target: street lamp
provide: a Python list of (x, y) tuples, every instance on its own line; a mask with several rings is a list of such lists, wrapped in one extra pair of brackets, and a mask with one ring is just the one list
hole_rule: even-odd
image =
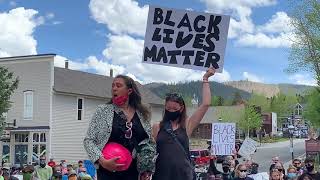
[(294, 160), (293, 145), (293, 135), (294, 129), (295, 129), (293, 125), (289, 125), (288, 128), (290, 135), (290, 150), (292, 158), (292, 162)]

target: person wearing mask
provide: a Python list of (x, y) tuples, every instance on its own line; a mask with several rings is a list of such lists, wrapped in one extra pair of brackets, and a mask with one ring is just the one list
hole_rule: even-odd
[(259, 167), (259, 164), (255, 162), (252, 162), (250, 168), (250, 174), (258, 174), (259, 170), (258, 171)]
[(287, 171), (287, 176), (288, 180), (296, 180), (298, 177), (298, 173), (296, 168), (292, 166), (288, 168)]
[(22, 172), (23, 180), (34, 180), (35, 176), (34, 171), (34, 166), (32, 165), (27, 165), (27, 166), (23, 168)]
[(37, 177), (42, 180), (48, 180), (52, 177), (53, 171), (52, 173), (52, 169), (51, 167), (47, 165), (46, 161), (46, 157), (45, 156), (41, 156), (40, 158), (40, 162), (38, 167), (36, 169)]
[(53, 167), (53, 171), (52, 180), (62, 180), (62, 173), (61, 166), (57, 165)]
[(248, 176), (248, 170), (246, 165), (244, 164), (240, 164), (236, 167), (235, 172), (235, 176), (234, 180), (253, 180), (253, 178), (249, 177)]
[(72, 164), (68, 164), (67, 166), (68, 176), (70, 173), (70, 171), (74, 170), (73, 167), (73, 165)]
[[(153, 172), (155, 164), (151, 155), (156, 155), (156, 148), (151, 136), (151, 115), (150, 108), (142, 104), (142, 98), (138, 87), (132, 78), (124, 75), (117, 75), (112, 82), (112, 99), (108, 104), (100, 105), (97, 109), (93, 116), (83, 142), (84, 143), (84, 147), (91, 161), (96, 164), (97, 170), (97, 179), (119, 180), (117, 179), (125, 180), (138, 179), (140, 174), (144, 172)], [(126, 148), (132, 153), (136, 155), (137, 158), (134, 157), (128, 169), (124, 171), (118, 171), (123, 165), (117, 163), (118, 157), (110, 159), (105, 159), (101, 151), (108, 142), (112, 142), (120, 144)], [(151, 154), (145, 158), (138, 153), (144, 152), (143, 148), (149, 148), (152, 147), (150, 150)], [(150, 144), (147, 146), (141, 146), (146, 144)], [(144, 165), (143, 167), (139, 166), (142, 164)]]
[(314, 179), (316, 180), (320, 179), (320, 173), (316, 171), (314, 167), (315, 161), (313, 158), (309, 157), (308, 156), (305, 160), (305, 164), (306, 172), (303, 174), (308, 174), (310, 176)]
[(83, 165), (83, 161), (81, 160), (78, 161), (78, 166), (76, 170), (76, 173), (79, 174), (80, 172), (80, 168), (85, 167)]
[(304, 173), (304, 169), (302, 167), (302, 163), (300, 159), (294, 159), (292, 165), (296, 168), (298, 176), (299, 175), (300, 175)]
[(61, 163), (60, 163), (62, 175), (68, 175), (68, 172), (66, 160), (61, 160)]
[(166, 94), (165, 103), (164, 116), (160, 123), (157, 123), (153, 125), (152, 135), (157, 145), (158, 156), (156, 160), (156, 169), (152, 180), (191, 180), (195, 178), (195, 174), (190, 157), (189, 146), (189, 139), (194, 129), (198, 126), (208, 109), (211, 103), (211, 94), (209, 81), (209, 77), (213, 76), (215, 72), (215, 68), (209, 68), (203, 76), (202, 87), (202, 103), (189, 118), (187, 117), (185, 101), (180, 94), (174, 93)]

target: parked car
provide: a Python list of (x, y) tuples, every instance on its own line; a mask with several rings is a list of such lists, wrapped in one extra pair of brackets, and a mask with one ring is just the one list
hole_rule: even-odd
[(212, 160), (212, 155), (211, 157), (210, 153), (208, 149), (193, 149), (195, 150), (191, 150), (190, 153), (191, 159), (192, 159), (196, 166), (204, 166), (209, 165), (210, 161), (211, 158)]
[[(243, 140), (241, 139), (236, 139), (235, 142), (235, 147), (236, 151), (239, 151), (243, 143)], [(217, 155), (216, 158), (216, 162), (218, 163), (222, 163), (224, 160), (226, 156), (224, 155)], [(240, 156), (238, 153), (237, 158), (241, 158), (241, 154)]]

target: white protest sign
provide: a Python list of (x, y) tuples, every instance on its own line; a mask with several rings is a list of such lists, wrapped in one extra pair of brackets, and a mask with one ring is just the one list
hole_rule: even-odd
[(223, 68), (225, 51), (230, 18), (230, 16), (195, 12), (193, 11), (170, 9), (150, 6), (147, 23), (147, 27), (145, 36), (142, 62), (146, 63), (178, 67), (201, 70), (207, 70), (208, 67), (214, 67), (218, 72), (222, 72)]
[(247, 137), (244, 141), (238, 153), (239, 154), (244, 157), (246, 158), (250, 158), (250, 155), (254, 154), (255, 151), (258, 143), (252, 139)]
[(235, 134), (236, 130), (235, 123), (213, 123), (212, 126), (212, 151), (215, 155), (232, 155), (232, 151), (234, 150), (235, 146)]

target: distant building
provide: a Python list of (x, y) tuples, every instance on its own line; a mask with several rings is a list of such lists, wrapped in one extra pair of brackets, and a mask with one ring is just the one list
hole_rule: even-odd
[[(75, 162), (81, 159), (88, 159), (88, 158), (83, 146), (83, 140), (87, 130), (90, 120), (98, 105), (109, 102), (112, 97), (111, 92), (111, 86), (113, 77), (72, 70), (68, 69), (68, 61), (63, 68), (54, 67), (54, 58), (55, 54), (41, 54), (43, 55), (20, 56), (16, 57), (0, 58), (0, 66), (6, 67), (20, 79), (18, 88), (13, 94), (10, 100), (14, 103), (7, 114), (7, 122), (12, 125), (6, 128), (1, 138), (0, 147), (0, 155), (12, 164), (20, 164), (37, 163), (41, 155), (47, 156), (47, 159), (53, 158), (57, 161), (64, 160)], [(150, 91), (142, 85), (138, 83), (138, 87), (143, 95), (142, 100), (151, 105), (153, 119), (161, 119), (163, 110), (164, 101)]]

